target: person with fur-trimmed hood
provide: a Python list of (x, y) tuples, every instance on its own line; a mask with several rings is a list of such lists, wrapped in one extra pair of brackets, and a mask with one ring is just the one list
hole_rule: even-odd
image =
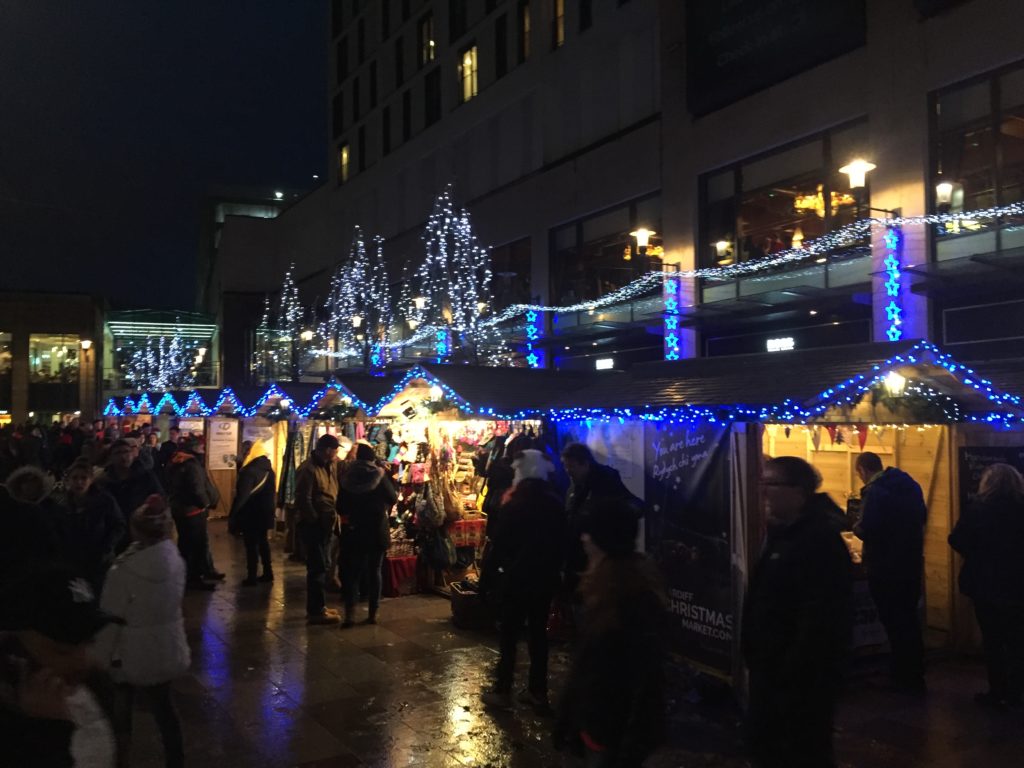
[(37, 466), (27, 466), (14, 470), (8, 477), (5, 485), (0, 486), (0, 524), (3, 528), (3, 534), (0, 538), (0, 581), (17, 577), (40, 563), (56, 562), (59, 555), (59, 544), (55, 529), (56, 504), (51, 498), (54, 484), (52, 478)]
[(397, 491), (372, 446), (360, 442), (356, 447), (355, 458), (341, 477), (337, 504), (341, 522), (340, 556), (345, 608), (344, 626), (352, 626), (360, 583), (365, 576), (368, 586), (369, 613), (367, 623), (376, 624), (381, 591), (381, 570), (385, 553), (390, 543), (389, 512), (397, 500)]

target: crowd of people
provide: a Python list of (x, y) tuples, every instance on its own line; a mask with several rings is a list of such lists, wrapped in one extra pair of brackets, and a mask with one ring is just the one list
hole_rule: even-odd
[[(204, 466), (202, 441), (174, 430), (163, 444), (149, 428), (121, 436), (76, 423), (48, 434), (37, 428), (4, 433), (0, 515), (6, 532), (0, 543), (0, 742), (16, 765), (129, 765), (134, 700), (146, 697), (161, 734), (167, 766), (183, 765), (184, 748), (170, 684), (190, 663), (181, 610), (185, 589), (212, 590), (225, 577), (212, 566), (206, 518), (220, 500)], [(539, 441), (519, 445), (488, 467), (487, 539), (479, 592), (496, 616), (500, 634), (498, 662), (481, 702), (490, 709), (511, 709), (518, 702), (550, 717), (555, 745), (580, 755), (587, 766), (639, 767), (665, 738), (666, 597), (655, 565), (637, 549), (642, 507), (612, 468), (601, 465), (584, 444), (569, 444), (557, 457)], [(748, 677), (746, 742), (756, 767), (832, 766), (833, 717), (850, 658), (853, 564), (842, 533), (850, 521), (822, 491), (818, 471), (800, 458), (765, 459), (760, 487), (767, 525), (764, 544), (751, 573), (743, 608), (741, 642)], [(367, 597), (369, 625), (379, 621), (382, 568), (397, 491), (388, 469), (370, 444), (358, 443), (342, 458), (338, 438), (324, 434), (294, 477), (297, 530), (306, 563), (306, 616), (310, 626), (354, 626), (360, 591)], [(948, 541), (964, 559), (959, 588), (973, 600), (988, 663), (989, 689), (975, 696), (981, 706), (1003, 708), (1020, 705), (1024, 683), (1024, 480), (1014, 468), (999, 463), (984, 470), (978, 494), (962, 514)], [(926, 509), (922, 489), (910, 476), (864, 451), (855, 464), (864, 489), (855, 533), (861, 538), (868, 584), (890, 644), (892, 690), (913, 695), (926, 694), (925, 657), (919, 618)], [(260, 444), (243, 444), (228, 530), (245, 541), (247, 588), (274, 580), (269, 534), (277, 505), (275, 470)], [(550, 618), (557, 613), (573, 626), (572, 667), (553, 707), (549, 701), (548, 642)], [(517, 645), (525, 630), (530, 664), (520, 695), (514, 696)], [(327, 607), (326, 585), (340, 575), (343, 614)]]

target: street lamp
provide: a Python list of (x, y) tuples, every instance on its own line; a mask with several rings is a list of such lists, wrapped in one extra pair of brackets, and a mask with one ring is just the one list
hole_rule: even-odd
[(93, 342), (89, 339), (82, 339), (80, 342), (81, 349), (84, 351), (88, 351), (92, 346)]
[(645, 256), (648, 248), (651, 236), (656, 234), (656, 232), (643, 227), (641, 227), (629, 233), (636, 241), (637, 251), (640, 256)]
[(353, 328), (360, 328), (362, 324), (363, 320), (362, 316), (358, 314), (353, 315), (351, 319)]
[(885, 388), (890, 395), (894, 397), (901, 397), (904, 393), (907, 380), (905, 377), (895, 371), (889, 371), (884, 379), (884, 384)]
[(418, 326), (418, 321), (413, 318), (409, 318), (407, 321), (410, 330), (415, 330)]
[(311, 342), (314, 336), (314, 332), (310, 329), (304, 329), (300, 334), (300, 338), (305, 342)]
[(731, 254), (731, 243), (727, 240), (722, 239), (714, 243), (714, 247), (716, 252), (717, 265), (724, 266), (730, 264), (733, 260)]
[(860, 158), (856, 158), (846, 165), (839, 168), (839, 172), (845, 174), (849, 177), (849, 182), (851, 190), (862, 189), (866, 184), (866, 174), (877, 167), (875, 164)]
[(421, 296), (416, 296), (413, 300), (415, 308), (419, 310), (423, 310), (427, 304), (427, 300), (425, 296), (419, 295)]

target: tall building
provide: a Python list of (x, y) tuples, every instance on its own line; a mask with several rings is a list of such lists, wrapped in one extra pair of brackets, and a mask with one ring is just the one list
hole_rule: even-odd
[[(348, 251), (354, 225), (381, 236), (395, 277), (404, 261), (418, 262), (421, 233), (435, 195), (451, 181), (494, 257), (498, 305), (530, 300), (561, 306), (598, 300), (651, 270), (681, 270), (669, 303), (659, 282), (588, 310), (544, 314), (541, 344), (547, 366), (619, 365), (666, 355), (715, 356), (913, 338), (931, 339), (965, 361), (1024, 355), (1021, 212), (1010, 207), (1024, 198), (1024, 44), (1015, 32), (1020, 5), (1012, 0), (888, 0), (679, 2), (675, 0), (447, 0), (333, 2), (331, 49), (331, 180), (271, 222), (232, 218), (224, 225), (219, 276), (226, 297), (259, 297), (275, 289), (292, 261), (307, 303), (324, 296), (331, 265)], [(657, 233), (644, 250), (630, 234), (643, 228)], [(908, 218), (894, 231), (864, 220)], [(249, 299), (245, 324), (255, 326), (259, 301)]]
[[(332, 3), (330, 181), (272, 221), (228, 219), (223, 230), (219, 278), (229, 304), (253, 311), (293, 261), (306, 302), (325, 297), (330, 267), (348, 251), (356, 224), (368, 235), (380, 235), (395, 279), (406, 259), (415, 265), (423, 254), (421, 235), (435, 197), (453, 182), (456, 200), (470, 208), (479, 239), (492, 248), (497, 306), (532, 299), (547, 302), (590, 298), (632, 281), (650, 265), (626, 258), (630, 232), (640, 226), (660, 230), (660, 122), (659, 43), (656, 0), (453, 2), (434, 0), (381, 2)], [(602, 325), (596, 315), (584, 314), (573, 327), (589, 348), (622, 323)], [(639, 328), (639, 334), (652, 351), (662, 343)], [(224, 333), (226, 351), (231, 320), (225, 312)], [(233, 365), (224, 361), (228, 381)]]

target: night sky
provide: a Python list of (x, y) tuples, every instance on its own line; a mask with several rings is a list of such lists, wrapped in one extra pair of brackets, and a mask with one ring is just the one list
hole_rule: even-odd
[(324, 174), (326, 154), (327, 0), (93, 0), (0, 0), (0, 290), (72, 291), (105, 295), (115, 307), (193, 307), (201, 199), (214, 185), (311, 188), (313, 174)]

